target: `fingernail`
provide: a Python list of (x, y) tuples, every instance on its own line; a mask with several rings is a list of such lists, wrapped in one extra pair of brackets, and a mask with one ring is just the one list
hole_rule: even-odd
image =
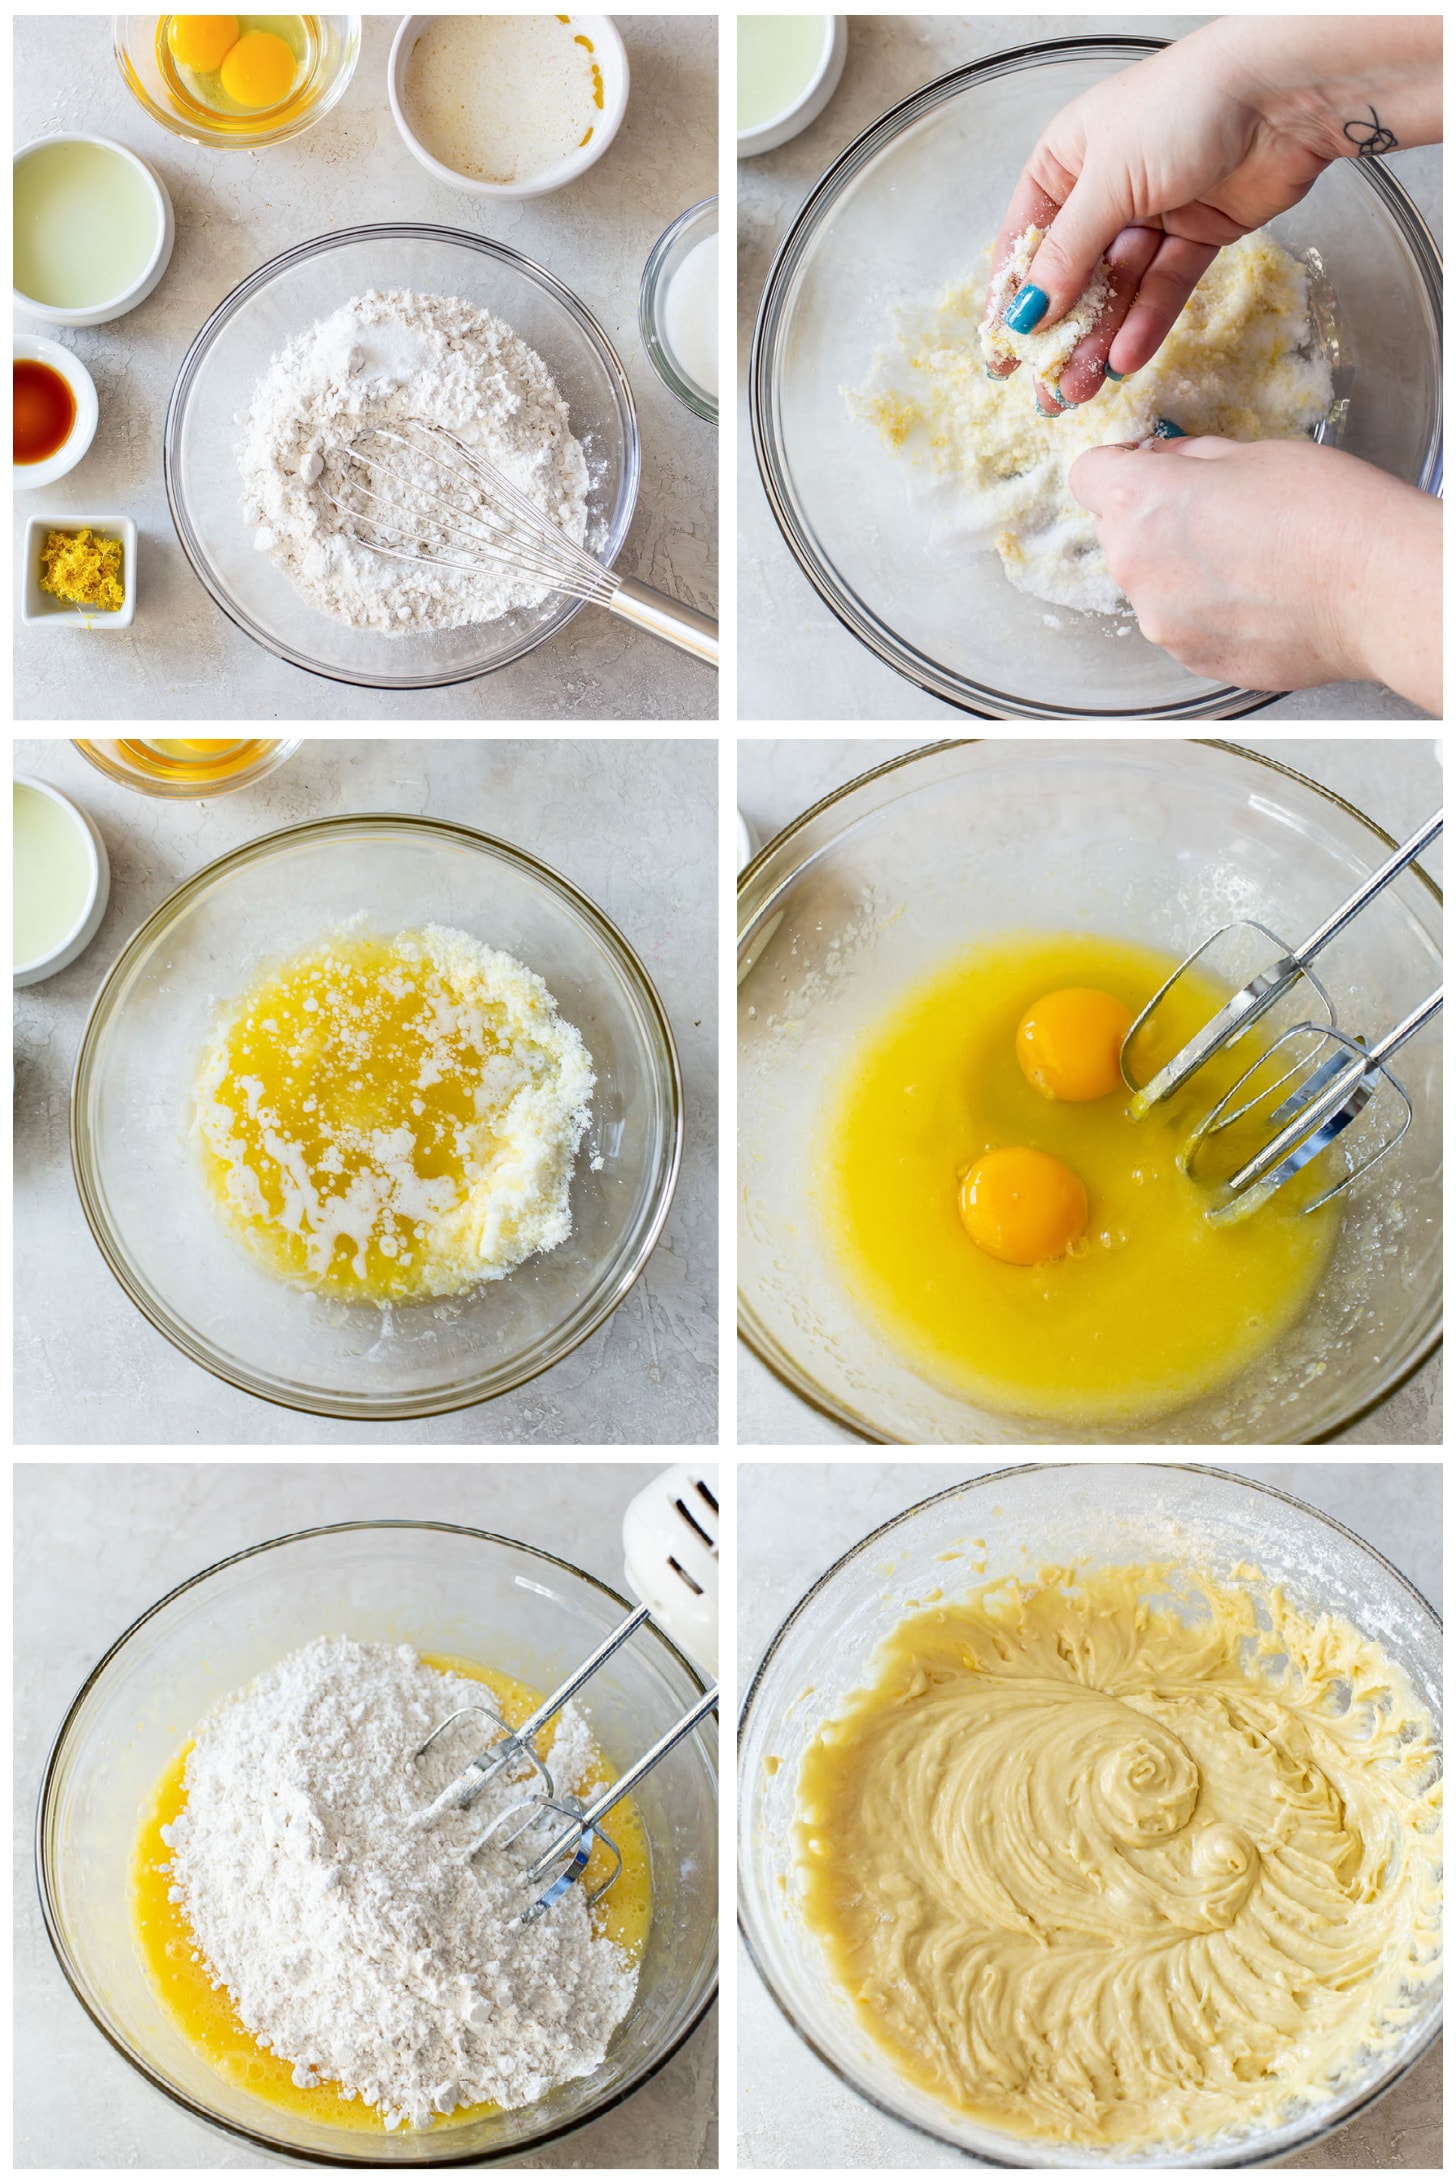
[(1188, 436), (1183, 428), (1165, 418), (1159, 418), (1154, 425), (1152, 437), (1162, 439), (1174, 439)]
[(1077, 404), (1069, 400), (1062, 395), (1058, 386), (1046, 385), (1045, 391), (1062, 412), (1078, 406)]
[(1000, 383), (1003, 375), (987, 366), (983, 368), (985, 377), (994, 383)]
[(1105, 377), (1119, 384), (1127, 376), (1112, 369), (1109, 365), (1104, 365)]
[(1030, 333), (1045, 316), (1049, 303), (1048, 295), (1035, 284), (1027, 283), (1021, 287), (1004, 313), (1002, 323), (1012, 331), (1019, 334)]

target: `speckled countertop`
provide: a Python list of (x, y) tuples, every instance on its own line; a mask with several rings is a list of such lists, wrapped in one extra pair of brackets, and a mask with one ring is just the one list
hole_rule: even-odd
[[(819, 1576), (872, 1529), (948, 1485), (977, 1476), (991, 1465), (864, 1461), (739, 1465), (738, 1520), (746, 1548), (740, 1555), (738, 1637), (741, 1692), (785, 1617)], [(739, 2161), (746, 2168), (898, 2170), (989, 2166), (927, 2139), (876, 2110), (848, 2088), (791, 2033), (740, 1944), (737, 2012)], [(1440, 1463), (1293, 1462), (1222, 1465), (1302, 1499), (1339, 1519), (1393, 1562), (1440, 1612), (1442, 1593), (1442, 1480)], [(1440, 2169), (1442, 2144), (1441, 2046), (1438, 2041), (1406, 2079), (1332, 2138), (1280, 2165), (1298, 2169)]]
[[(1437, 750), (1429, 740), (1374, 741), (1364, 738), (1313, 740), (1234, 737), (1243, 747), (1264, 752), (1342, 794), (1399, 840), (1405, 838), (1442, 801), (1441, 771)], [(738, 801), (754, 831), (756, 848), (830, 792), (917, 745), (912, 741), (877, 738), (784, 738), (760, 741), (740, 739), (738, 750)], [(738, 1438), (743, 1446), (860, 1445), (853, 1435), (800, 1400), (740, 1343), (737, 1349)], [(1387, 1402), (1340, 1438), (1337, 1445), (1427, 1445), (1441, 1442), (1441, 1352)], [(1439, 886), (1443, 853), (1439, 841), (1421, 862)]]
[[(17, 2031), (14, 2161), (21, 2168), (241, 2169), (275, 2165), (194, 2121), (134, 2074), (95, 2030), (66, 1985), (44, 1933), (30, 1858), (30, 1840), (45, 1758), (75, 1691), (113, 1641), (164, 1593), (230, 1553), (287, 1531), (356, 1518), (415, 1518), (480, 1526), (547, 1547), (620, 1590), (622, 1585), (621, 1513), (656, 1467), (631, 1464), (122, 1463), (21, 1465), (16, 1471), (17, 1613), (24, 1640), (15, 1716), (15, 2020)], [(520, 2166), (559, 2168), (711, 2168), (717, 2166), (717, 2018), (714, 2010), (660, 2073), (617, 2108)]]
[[(111, 784), (62, 738), (17, 741), (13, 769), (53, 782), (93, 816), (105, 837), (113, 871), (110, 906), (97, 940), (69, 970), (15, 995), (14, 1207), (16, 1244), (15, 1437), (36, 1444), (700, 1443), (717, 1438), (716, 1001), (716, 744), (701, 740), (432, 740), (313, 738), (269, 780), (213, 800), (163, 803)], [(603, 1326), (559, 1365), (510, 1395), (445, 1417), (371, 1426), (296, 1415), (229, 1388), (183, 1357), (146, 1323), (111, 1277), (88, 1231), (73, 1184), (68, 1146), (69, 1088), (81, 1031), (102, 978), (138, 926), (186, 875), (239, 843), (309, 817), (370, 809), (436, 813), (520, 843), (570, 879), (617, 924), (639, 953), (660, 994), (678, 1045), (686, 1092), (684, 1163), (664, 1232), (639, 1282)]]
[[(958, 710), (915, 687), (877, 659), (836, 621), (797, 566), (773, 519), (758, 475), (748, 423), (747, 358), (757, 309), (772, 261), (796, 212), (823, 172), (869, 123), (918, 86), (970, 60), (1033, 40), (1131, 31), (1154, 37), (1181, 36), (1208, 17), (1163, 14), (1001, 15), (971, 17), (953, 14), (851, 15), (847, 63), (838, 89), (820, 119), (782, 148), (739, 163), (738, 713), (741, 719), (954, 721)], [(1425, 716), (1382, 686), (1342, 684), (1290, 694), (1259, 713), (1259, 720), (1419, 720)], [(1387, 162), (1440, 238), (1443, 168), (1439, 146), (1394, 154)]]
[(128, 316), (91, 330), (17, 319), (17, 329), (60, 341), (79, 355), (96, 379), (102, 414), (93, 450), (58, 486), (15, 496), (16, 526), (31, 514), (131, 514), (141, 531), (135, 628), (102, 636), (15, 627), (15, 716), (24, 720), (234, 718), (252, 720), (706, 719), (718, 715), (715, 671), (597, 612), (580, 614), (562, 636), (504, 671), (446, 691), (390, 693), (342, 688), (275, 660), (227, 621), (190, 570), (168, 515), (160, 466), (164, 415), (181, 356), (208, 315), (236, 284), (286, 248), (334, 229), (403, 218), (490, 235), (552, 270), (599, 318), (625, 365), (638, 408), (644, 463), (638, 509), (618, 567), (711, 613), (716, 602), (718, 434), (670, 395), (647, 358), (637, 327), (639, 279), (652, 243), (679, 212), (717, 191), (717, 20), (704, 14), (621, 19), (632, 79), (627, 115), (612, 147), (572, 186), (537, 199), (485, 203), (434, 181), (404, 147), (387, 106), (386, 63), (399, 17), (366, 15), (358, 70), (338, 107), (293, 142), (257, 153), (194, 147), (155, 124), (127, 91), (112, 53), (110, 16), (25, 14), (15, 19), (15, 142), (73, 129), (112, 136), (138, 152), (161, 174), (177, 213), (175, 254), (157, 291)]

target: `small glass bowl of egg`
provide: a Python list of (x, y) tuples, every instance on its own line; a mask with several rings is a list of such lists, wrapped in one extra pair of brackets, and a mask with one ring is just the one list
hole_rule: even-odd
[(127, 87), (153, 119), (173, 133), (197, 143), (256, 149), (295, 137), (336, 105), (351, 79), (359, 56), (362, 19), (358, 16), (266, 15), (212, 16), (114, 17), (114, 48)]

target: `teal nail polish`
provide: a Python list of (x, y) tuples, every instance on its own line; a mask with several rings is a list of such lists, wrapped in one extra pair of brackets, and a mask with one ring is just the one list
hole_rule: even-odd
[(1002, 323), (1012, 331), (1019, 334), (1029, 333), (1039, 324), (1048, 309), (1049, 299), (1045, 292), (1032, 283), (1026, 283), (1019, 290), (1003, 314)]
[(1104, 365), (1105, 378), (1120, 384), (1127, 375), (1114, 370), (1108, 365)]
[(1066, 411), (1079, 406), (1062, 395), (1058, 386), (1047, 386), (1045, 390), (1061, 411)]
[(1188, 436), (1182, 427), (1168, 419), (1160, 418), (1155, 422), (1152, 437), (1162, 439), (1176, 439)]

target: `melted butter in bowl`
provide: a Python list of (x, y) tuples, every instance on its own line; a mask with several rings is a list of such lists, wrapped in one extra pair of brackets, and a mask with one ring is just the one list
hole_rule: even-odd
[(196, 1122), (210, 1194), (224, 1222), (278, 1278), (348, 1300), (378, 1302), (459, 1295), (564, 1242), (571, 1233), (569, 1185), (594, 1083), (593, 1065), (578, 1032), (560, 1018), (545, 982), (516, 960), (452, 929), (434, 926), (388, 938), (344, 933), (265, 973), (221, 1014), (196, 1085)]

